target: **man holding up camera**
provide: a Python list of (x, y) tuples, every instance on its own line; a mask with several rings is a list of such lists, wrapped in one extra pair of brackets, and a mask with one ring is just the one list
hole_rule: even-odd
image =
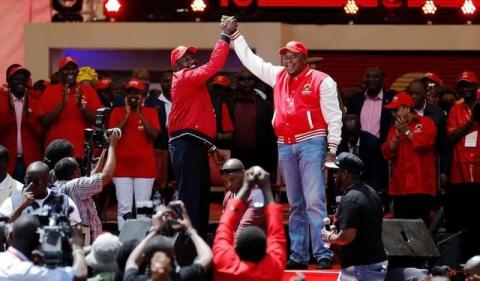
[(84, 129), (89, 127), (94, 123), (95, 117), (95, 110), (101, 107), (101, 103), (97, 94), (93, 88), (84, 84), (80, 85), (76, 83), (76, 78), (79, 72), (78, 64), (74, 58), (67, 56), (60, 61), (59, 66), (59, 71), (61, 78), (61, 83), (51, 85), (47, 87), (41, 99), (41, 105), (39, 114), (39, 120), (46, 129), (46, 138), (44, 143), (47, 144), (56, 139), (65, 139), (69, 141), (75, 146), (75, 158), (83, 158), (83, 139)]
[[(243, 185), (236, 195), (236, 199), (230, 199), (220, 220), (213, 246), (215, 271), (213, 280), (282, 280), (283, 273), (286, 265), (286, 241), (283, 226), (281, 205), (274, 202), (270, 184), (270, 175), (264, 170), (258, 166), (254, 166), (246, 171)], [(264, 210), (267, 226), (267, 235), (257, 226), (248, 226), (238, 233), (235, 242), (235, 227), (241, 219), (251, 190), (257, 186), (262, 190), (265, 204)]]
[[(0, 253), (0, 280), (17, 281), (25, 280), (32, 281), (44, 281), (85, 280), (87, 276), (87, 267), (82, 247), (81, 240), (77, 239), (75, 235), (72, 241), (72, 245), (73, 263), (72, 267), (59, 267), (52, 269), (37, 265), (37, 257), (34, 252), (39, 248), (39, 235), (37, 231), (42, 226), (36, 216), (28, 215), (17, 220), (13, 226), (11, 245), (6, 252)], [(36, 263), (34, 265), (33, 259)]]
[[(92, 241), (103, 232), (101, 222), (98, 216), (96, 207), (92, 196), (101, 192), (102, 188), (112, 180), (115, 169), (116, 157), (116, 149), (120, 135), (114, 130), (110, 133), (109, 140), (109, 147), (107, 152), (106, 148), (102, 153), (96, 167), (92, 171), (92, 175), (87, 177), (81, 177), (80, 172), (80, 166), (74, 158), (70, 157), (66, 157), (57, 162), (54, 169), (57, 180), (52, 188), (53, 191), (57, 191), (65, 194), (72, 198), (78, 207), (83, 225), (90, 229), (92, 236)], [(106, 161), (104, 155), (107, 154)]]
[[(173, 280), (177, 281), (184, 280), (202, 280), (205, 272), (209, 269), (212, 259), (212, 253), (208, 245), (199, 235), (193, 227), (185, 207), (181, 201), (175, 201), (179, 203), (181, 214), (177, 213), (178, 211), (173, 206), (162, 208), (153, 218), (154, 230), (143, 239), (130, 255), (126, 263), (124, 281), (137, 280)], [(177, 231), (183, 231), (189, 236), (193, 243), (197, 253), (197, 257), (192, 265), (181, 267), (177, 270), (172, 242), (166, 237), (159, 235), (167, 225)], [(143, 253), (143, 259), (148, 269), (148, 274), (143, 274), (139, 272), (140, 262)]]

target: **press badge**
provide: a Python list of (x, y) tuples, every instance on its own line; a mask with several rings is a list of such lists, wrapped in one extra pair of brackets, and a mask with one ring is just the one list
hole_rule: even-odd
[(465, 136), (465, 147), (470, 147), (470, 148), (478, 146), (477, 145), (478, 130), (470, 133)]

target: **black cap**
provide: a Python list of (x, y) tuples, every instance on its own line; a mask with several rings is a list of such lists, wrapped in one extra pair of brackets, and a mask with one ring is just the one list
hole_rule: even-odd
[(327, 168), (342, 169), (347, 171), (350, 173), (355, 174), (359, 174), (363, 172), (364, 168), (364, 164), (362, 160), (357, 156), (354, 154), (346, 152), (341, 152), (336, 158), (334, 162), (326, 162), (325, 165)]

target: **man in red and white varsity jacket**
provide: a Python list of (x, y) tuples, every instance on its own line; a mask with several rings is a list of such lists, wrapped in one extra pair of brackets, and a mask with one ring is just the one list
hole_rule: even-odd
[(330, 268), (333, 254), (329, 249), (324, 247), (321, 237), (321, 231), (323, 227), (323, 220), (327, 215), (325, 200), (325, 192), (322, 169), (324, 161), (334, 161), (337, 146), (341, 139), (342, 113), (339, 106), (337, 94), (337, 86), (334, 80), (327, 74), (310, 68), (306, 61), (309, 52), (303, 43), (296, 41), (289, 42), (278, 51), (282, 58), (283, 66), (274, 66), (253, 53), (237, 30), (231, 37), (235, 51), (241, 62), (255, 75), (274, 89), (274, 103), (275, 111), (273, 119), (273, 126), (278, 139), (279, 162), (286, 185), (287, 194), (291, 210), (289, 225), (289, 233), (291, 241), (291, 253), (287, 268), (296, 269), (306, 268), (309, 260), (309, 225), (311, 236), (313, 255), (317, 261), (317, 268)]

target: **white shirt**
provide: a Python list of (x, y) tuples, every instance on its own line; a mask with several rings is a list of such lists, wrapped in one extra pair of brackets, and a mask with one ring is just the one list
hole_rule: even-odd
[(427, 104), (426, 99), (423, 106), (421, 109), (417, 110), (416, 108), (415, 111), (418, 115), (423, 116), (424, 116), (424, 112)]
[[(0, 215), (7, 216), (11, 216), (13, 212), (21, 203), (23, 199), (23, 190), (12, 193), (12, 196), (5, 200), (0, 207)], [(69, 206), (73, 208), (73, 212), (69, 214), (70, 224), (75, 225), (81, 223), (81, 220), (78, 208), (74, 202), (71, 198), (67, 196)], [(43, 207), (43, 203), (50, 194), (51, 190), (47, 189), (48, 191), (47, 196), (42, 199), (35, 199), (35, 202), (41, 207)], [(22, 216), (30, 213), (35, 210), (30, 206), (22, 210)]]
[(171, 111), (172, 104), (171, 101), (168, 100), (163, 93), (159, 96), (159, 100), (163, 101), (165, 103), (166, 121), (166, 125), (168, 128), (168, 118)]
[(13, 101), (15, 110), (16, 117), (17, 133), (17, 155), (23, 155), (23, 147), (21, 133), (21, 129), (23, 110), (24, 102), (24, 98), (19, 99), (12, 94), (11, 93)]
[(73, 269), (70, 267), (60, 267), (53, 269), (47, 269), (49, 268), (34, 265), (28, 258), (19, 251), (12, 247), (9, 247), (7, 251), (0, 254), (0, 281), (47, 281), (67, 281), (73, 280), (74, 276)]

